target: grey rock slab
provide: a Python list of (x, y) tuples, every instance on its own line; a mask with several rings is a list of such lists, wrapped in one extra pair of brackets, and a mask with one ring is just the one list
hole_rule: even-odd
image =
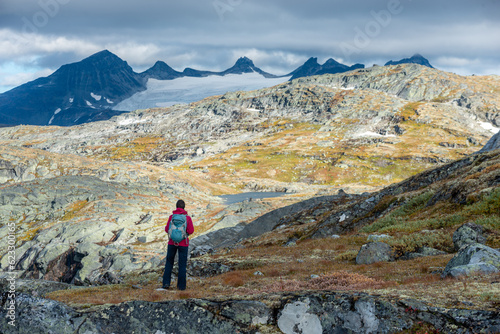
[(145, 235), (147, 236), (141, 236), (137, 237), (137, 241), (141, 243), (147, 243), (151, 242), (155, 240), (153, 236), (149, 235)]
[(66, 225), (61, 233), (61, 236), (65, 242), (70, 243), (92, 243), (107, 242), (115, 237), (113, 231), (119, 230), (119, 226), (117, 224), (109, 222), (94, 222), (90, 221), (83, 224), (79, 223), (74, 223)]
[(18, 310), (24, 310), (21, 312), (17, 312), (15, 332), (12, 331), (12, 327), (7, 322), (5, 316), (1, 309), (0, 314), (3, 318), (0, 322), (0, 332), (5, 333), (30, 334), (71, 334), (75, 333), (84, 320), (76, 311), (62, 303), (52, 300), (33, 296), (21, 293), (16, 296), (16, 304)]
[[(27, 294), (36, 297), (44, 297), (48, 293), (56, 291), (79, 288), (71, 284), (64, 283), (60, 282), (49, 281), (36, 279), (16, 279), (16, 293), (20, 294), (21, 293)], [(9, 283), (6, 279), (0, 279), (0, 291), (6, 291)]]
[[(78, 310), (52, 300), (48, 300), (21, 293), (16, 296), (18, 308), (24, 310), (18, 314), (17, 329), (19, 333), (37, 334), (42, 333), (75, 333), (79, 334), (100, 333), (255, 333), (262, 329), (267, 332), (298, 333), (397, 333), (410, 329), (418, 322), (430, 323), (443, 333), (497, 333), (500, 328), (500, 317), (498, 311), (490, 311), (459, 309), (447, 309), (428, 306), (422, 302), (410, 300), (391, 301), (382, 297), (370, 296), (363, 293), (339, 293), (322, 291), (315, 293), (310, 292), (277, 294), (270, 296), (273, 301), (272, 306), (263, 303), (257, 299), (216, 301), (197, 299), (193, 299), (159, 302), (134, 301), (113, 305), (104, 305)], [(9, 333), (5, 308), (0, 308), (0, 332)], [(416, 312), (407, 312), (409, 306)]]
[(240, 328), (235, 323), (216, 316), (210, 311), (210, 307), (205, 308), (197, 303), (189, 300), (187, 301), (170, 301), (158, 303), (146, 302), (139, 301), (123, 303), (119, 305), (103, 308), (96, 312), (90, 314), (85, 322), (79, 329), (79, 333), (98, 333), (104, 331), (108, 333), (152, 333), (156, 334), (163, 333), (212, 333), (216, 334), (235, 333), (239, 332)]
[(494, 274), (500, 272), (498, 268), (493, 265), (485, 263), (477, 263), (473, 264), (463, 265), (456, 266), (448, 270), (447, 275), (456, 278), (463, 276), (470, 276), (480, 274)]
[(109, 270), (112, 271), (122, 273), (130, 272), (135, 270), (142, 269), (143, 265), (145, 264), (134, 263), (132, 254), (128, 253), (120, 255), (118, 255), (113, 257), (112, 265), (110, 266)]
[(33, 262), (37, 256), (39, 252), (43, 250), (43, 245), (41, 244), (35, 244), (29, 248), (17, 261), (16, 268), (22, 270), (27, 270), (29, 267)]
[(223, 228), (233, 227), (237, 225), (243, 220), (242, 218), (235, 215), (229, 215), (223, 217), (220, 222), (216, 223), (209, 231), (210, 232), (222, 229)]
[(233, 320), (239, 324), (245, 326), (265, 325), (269, 323), (272, 319), (272, 315), (270, 309), (264, 303), (257, 301), (231, 301), (221, 306), (220, 314), (225, 317)]
[(84, 257), (88, 256), (95, 257), (93, 256), (98, 256), (104, 248), (104, 247), (91, 242), (86, 242), (78, 245), (75, 249), (73, 261), (80, 262)]
[(356, 260), (356, 264), (371, 264), (376, 262), (389, 261), (393, 261), (393, 251), (389, 245), (382, 242), (370, 242), (370, 243), (363, 245), (357, 255)]
[(295, 302), (286, 304), (278, 318), (277, 324), (279, 328), (283, 333), (288, 334), (300, 333), (307, 334), (323, 334), (323, 328), (320, 319), (317, 315), (309, 312), (310, 307), (310, 303), (309, 299), (305, 299), (305, 301), (295, 301)]
[[(16, 264), (24, 255), (35, 243), (31, 241), (29, 241), (18, 247), (16, 247), (15, 252), (15, 256)], [(1, 258), (0, 263), (0, 268), (5, 268), (8, 266), (9, 262), (9, 254), (6, 252), (4, 256)], [(5, 248), (5, 251), (7, 251), (7, 248)]]
[(90, 255), (83, 258), (80, 262), (82, 267), (78, 271), (73, 279), (73, 283), (78, 285), (91, 284), (97, 279), (99, 278), (99, 273), (94, 272), (102, 267), (102, 263), (100, 263), (100, 259), (98, 255)]

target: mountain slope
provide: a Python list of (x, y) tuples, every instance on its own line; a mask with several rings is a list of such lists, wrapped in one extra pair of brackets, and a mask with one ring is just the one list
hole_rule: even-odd
[(28, 124), (43, 125), (56, 124), (61, 125), (76, 124), (110, 118), (111, 116), (121, 113), (110, 109), (115, 103), (145, 88), (145, 82), (131, 68), (127, 63), (108, 51), (104, 50), (77, 63), (64, 65), (51, 75), (28, 83), (0, 95), (0, 123), (11, 124)]
[[(151, 68), (141, 74), (135, 73), (127, 63), (105, 49), (79, 62), (63, 66), (51, 75), (20, 86), (10, 91), (0, 95), (0, 124), (12, 125), (23, 124), (46, 125), (61, 125), (65, 126), (107, 119), (124, 111), (116, 107), (118, 103), (147, 88), (148, 79), (170, 80), (187, 75), (174, 70), (165, 63), (159, 61)], [(193, 70), (192, 76), (201, 76), (197, 71)], [(206, 75), (216, 75), (208, 71)]]
[[(191, 86), (180, 92), (177, 83), (170, 87), (171, 83), (166, 82), (170, 95), (176, 96), (180, 94), (182, 98), (175, 98), (159, 101), (143, 101), (139, 103), (126, 102), (127, 109), (121, 109), (117, 104), (147, 89), (149, 80), (167, 81), (182, 78), (222, 77), (255, 73), (264, 78), (274, 79), (278, 78), (256, 67), (251, 60), (245, 57), (241, 58), (230, 68), (221, 72), (201, 71), (188, 68), (180, 73), (161, 61), (156, 62), (154, 66), (141, 73), (135, 73), (129, 65), (111, 52), (104, 50), (76, 63), (64, 65), (51, 75), (22, 85), (0, 95), (0, 124), (9, 125), (27, 124), (38, 125), (59, 125), (66, 126), (108, 119), (123, 112), (142, 108), (155, 107), (158, 102), (163, 106), (178, 103), (190, 103), (206, 97), (240, 89), (255, 89), (274, 85), (278, 81), (254, 80), (248, 87), (244, 77), (234, 78), (230, 78), (221, 86), (211, 87), (210, 92), (203, 91), (193, 96)], [(139, 100), (145, 96), (135, 97)], [(279, 82), (287, 80), (283, 77)]]

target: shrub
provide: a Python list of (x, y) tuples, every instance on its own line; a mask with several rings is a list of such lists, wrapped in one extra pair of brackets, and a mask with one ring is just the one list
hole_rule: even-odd
[(337, 261), (346, 261), (350, 262), (355, 261), (357, 255), (359, 251), (357, 250), (348, 250), (350, 251), (346, 251), (336, 256), (334, 260)]
[(373, 279), (363, 275), (355, 273), (351, 273), (344, 271), (339, 271), (308, 280), (310, 281), (288, 280), (280, 280), (269, 285), (262, 291), (273, 292), (288, 291), (311, 290), (341, 290), (345, 291), (350, 290), (357, 290), (373, 288), (379, 288), (386, 287), (393, 284)]
[(225, 274), (223, 278), (223, 283), (232, 287), (238, 287), (244, 285), (244, 281), (242, 273), (237, 271), (236, 271)]
[(486, 195), (481, 199), (474, 203), (467, 206), (464, 211), (469, 214), (474, 215), (495, 215), (500, 217), (500, 188), (495, 188), (490, 194)]
[(397, 238), (389, 239), (385, 242), (392, 246), (396, 257), (402, 256), (407, 252), (413, 252), (418, 248), (426, 246), (448, 252), (453, 252), (453, 247), (452, 234), (445, 231), (435, 231), (427, 233), (415, 233), (408, 235), (404, 235)]
[(435, 192), (429, 191), (411, 198), (402, 205), (391, 212), (385, 216), (379, 219), (370, 225), (363, 228), (360, 231), (365, 233), (380, 232), (385, 228), (398, 225), (403, 225), (409, 218), (413, 214), (419, 211), (424, 208), (432, 197)]
[(238, 270), (255, 269), (255, 268), (263, 266), (263, 264), (261, 261), (257, 260), (245, 260), (239, 263), (234, 266), (235, 269)]

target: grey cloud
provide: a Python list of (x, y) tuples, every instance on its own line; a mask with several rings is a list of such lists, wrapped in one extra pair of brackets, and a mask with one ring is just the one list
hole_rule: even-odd
[[(38, 0), (32, 1), (0, 0), (0, 28), (31, 38), (30, 31), (51, 41), (61, 38), (84, 45), (73, 52), (49, 42), (36, 48), (19, 45), (18, 50), (27, 50), (20, 59), (30, 59), (30, 63), (19, 63), (20, 66), (55, 69), (63, 64), (79, 60), (93, 52), (106, 48), (120, 56), (138, 71), (153, 65), (155, 60), (162, 60), (180, 71), (185, 67), (220, 70), (228, 67), (247, 50), (257, 58), (256, 65), (270, 72), (285, 72), (294, 68), (311, 56), (323, 59), (332, 57), (350, 63), (361, 62), (369, 65), (410, 56), (417, 51), (445, 69), (447, 59), (463, 59), (467, 60), (450, 64), (448, 68), (459, 69), (464, 73), (482, 73), (481, 60), (484, 56), (484, 72), (496, 68), (495, 57), (500, 52), (500, 0), (456, 0), (452, 1), (430, 0), (358, 0), (354, 1), (326, 0), (305, 1), (301, 0), (190, 0), (176, 1), (154, 0)], [(17, 62), (18, 58), (8, 59), (10, 53), (0, 50), (0, 69), (3, 62)], [(376, 17), (376, 13), (385, 13), (396, 4), (399, 11), (387, 17)], [(360, 44), (360, 34), (367, 34), (366, 28), (376, 29), (368, 32), (368, 40)], [(346, 55), (345, 46), (355, 47), (356, 51)]]

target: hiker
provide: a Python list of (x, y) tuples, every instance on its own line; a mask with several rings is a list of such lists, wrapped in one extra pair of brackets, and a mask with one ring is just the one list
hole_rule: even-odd
[(187, 211), (185, 211), (185, 202), (182, 200), (178, 200), (176, 204), (176, 210), (174, 210), (172, 215), (169, 218), (165, 230), (169, 235), (167, 254), (162, 287), (164, 289), (170, 289), (171, 275), (174, 264), (175, 255), (178, 251), (178, 262), (179, 268), (178, 273), (177, 286), (178, 290), (186, 290), (186, 271), (188, 255), (189, 239), (188, 237), (194, 232), (194, 228), (191, 217), (187, 215)]

